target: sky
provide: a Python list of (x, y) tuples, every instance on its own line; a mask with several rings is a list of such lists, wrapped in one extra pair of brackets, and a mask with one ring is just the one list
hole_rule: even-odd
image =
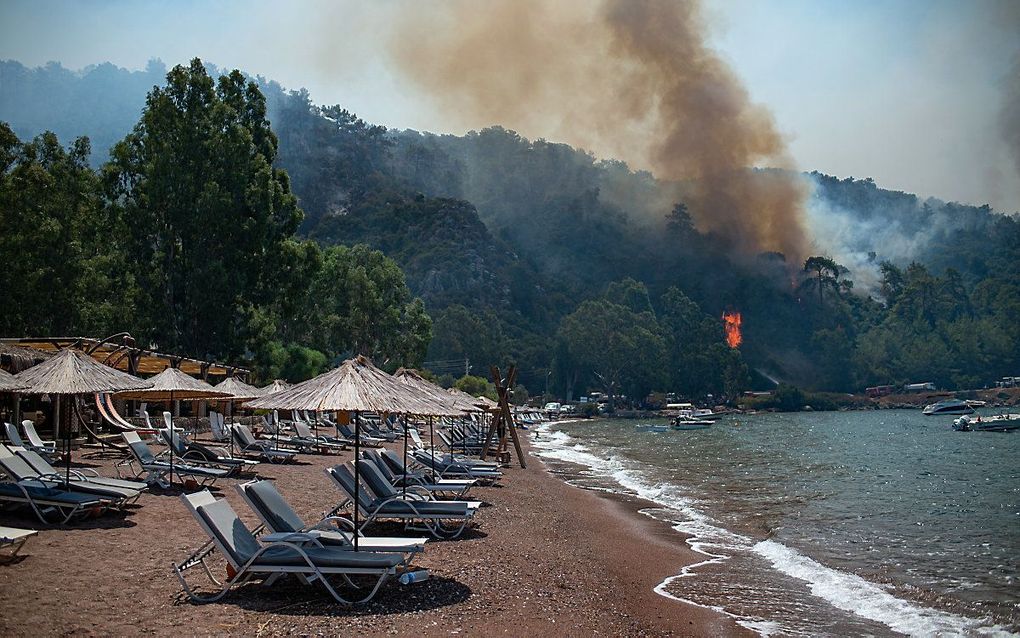
[[(847, 177), (872, 177), (882, 187), (975, 204), (987, 203), (1004, 212), (1020, 210), (1020, 171), (1009, 153), (1001, 124), (1005, 88), (1020, 70), (1020, 1), (946, 0), (705, 0), (710, 44), (733, 68), (755, 101), (770, 109), (798, 168)], [(56, 60), (72, 70), (107, 61), (131, 69), (141, 69), (154, 57), (171, 66), (200, 56), (205, 61), (273, 79), (290, 88), (306, 87), (317, 104), (339, 103), (371, 122), (397, 128), (463, 133), (456, 122), (403, 75), (387, 52), (392, 22), (406, 0), (281, 2), (228, 0), (219, 2), (134, 0), (36, 1), (4, 0), (0, 4), (0, 59), (14, 59), (32, 67)]]

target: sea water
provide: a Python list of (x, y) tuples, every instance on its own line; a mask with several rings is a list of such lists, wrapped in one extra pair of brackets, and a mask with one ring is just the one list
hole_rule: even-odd
[(705, 431), (638, 432), (630, 420), (602, 420), (544, 424), (537, 430), (536, 451), (578, 487), (634, 493), (656, 504), (643, 513), (669, 522), (704, 560), (679, 571), (655, 588), (659, 594), (719, 610), (764, 635), (942, 635), (1018, 635), (1020, 621), (1020, 433), (954, 432), (951, 417), (924, 417), (919, 410), (884, 411), (741, 415), (725, 417)]

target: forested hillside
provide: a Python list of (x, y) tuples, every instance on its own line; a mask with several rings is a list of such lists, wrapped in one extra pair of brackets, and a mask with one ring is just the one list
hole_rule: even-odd
[[(753, 383), (768, 385), (762, 375), (818, 389), (853, 390), (869, 384), (930, 380), (947, 387), (974, 386), (1020, 370), (1020, 231), (1016, 220), (982, 207), (946, 203), (882, 189), (868, 179), (839, 179), (815, 173), (802, 176), (811, 193), (808, 222), (816, 234), (817, 254), (801, 263), (774, 253), (747, 255), (734, 253), (725, 237), (699, 231), (684, 203), (684, 187), (561, 144), (528, 139), (498, 126), (460, 136), (388, 130), (366, 123), (340, 106), (318, 106), (309, 95), (258, 77), (267, 122), (277, 143), (269, 157), (302, 211), (273, 253), (294, 256), (292, 267), (251, 274), (257, 305), (231, 330), (226, 355), (282, 362), (371, 347), (345, 337), (359, 328), (344, 323), (341, 291), (325, 311), (315, 295), (333, 277), (354, 271), (336, 266), (319, 285), (287, 284), (289, 274), (330, 262), (300, 242), (310, 238), (322, 247), (364, 244), (380, 251), (402, 268), (409, 290), (399, 304), (419, 296), (432, 320), (427, 360), (468, 360), (481, 372), (492, 362), (518, 361), (530, 392), (580, 393), (598, 386), (638, 397), (652, 390), (676, 390), (693, 396), (732, 395)], [(54, 65), (36, 70), (5, 61), (0, 64), (0, 117), (24, 141), (51, 129), (65, 145), (81, 134), (93, 140), (92, 149), (76, 145), (68, 152), (83, 180), (133, 179), (130, 136), (141, 115), (147, 91), (166, 82), (158, 63), (134, 74), (104, 64), (76, 74)], [(724, 310), (742, 314), (743, 343), (737, 351), (724, 344), (720, 317)], [(195, 328), (159, 328), (183, 339), (175, 344), (201, 355), (221, 333), (188, 336)], [(5, 237), (25, 203), (16, 183), (10, 184), (2, 219)], [(4, 324), (4, 334), (50, 329), (24, 319)], [(401, 340), (386, 347), (398, 358), (414, 361), (416, 347)], [(75, 295), (111, 298), (118, 287), (84, 287)], [(97, 324), (71, 316), (66, 331), (90, 332)], [(229, 309), (199, 303), (196, 307), (214, 322)], [(420, 325), (410, 304), (395, 325)], [(295, 296), (271, 291), (275, 284), (313, 291)], [(320, 310), (329, 316), (330, 342), (321, 339)], [(25, 271), (19, 289), (30, 295), (35, 274)], [(22, 160), (4, 160), (8, 180)], [(120, 210), (115, 218), (127, 224), (136, 214)], [(135, 305), (152, 306), (158, 299), (138, 296)], [(367, 259), (356, 251), (342, 259)], [(36, 141), (51, 149), (56, 139)], [(216, 252), (215, 236), (205, 251)]]

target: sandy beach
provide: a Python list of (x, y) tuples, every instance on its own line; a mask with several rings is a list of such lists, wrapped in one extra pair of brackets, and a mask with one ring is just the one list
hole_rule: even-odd
[[(558, 478), (528, 450), (528, 469), (508, 468), (501, 486), (475, 488), (471, 495), (490, 504), (479, 513), (480, 525), (453, 541), (431, 541), (416, 563), (431, 570), (431, 579), (410, 586), (389, 582), (370, 604), (350, 609), (341, 608), (319, 587), (304, 587), (289, 579), (269, 588), (256, 584), (241, 587), (216, 604), (198, 606), (187, 603), (170, 568), (206, 540), (176, 495), (159, 491), (146, 495), (124, 515), (107, 515), (69, 528), (42, 527), (37, 520), (5, 512), (4, 524), (44, 530), (25, 547), (21, 562), (0, 567), (0, 633), (6, 636), (47, 635), (213, 635), (326, 635), (353, 632), (357, 635), (649, 635), (718, 636), (751, 634), (720, 613), (670, 600), (653, 593), (654, 586), (698, 558), (669, 526), (637, 513), (647, 502), (574, 488)], [(322, 471), (329, 465), (351, 459), (352, 451), (330, 456), (302, 455), (297, 465), (260, 465), (259, 476), (276, 479), (277, 487), (307, 521), (315, 520), (338, 501), (339, 494)], [(213, 492), (228, 499), (251, 528), (256, 520), (235, 491), (236, 480), (225, 480)], [(111, 476), (113, 460), (86, 459), (83, 463)]]

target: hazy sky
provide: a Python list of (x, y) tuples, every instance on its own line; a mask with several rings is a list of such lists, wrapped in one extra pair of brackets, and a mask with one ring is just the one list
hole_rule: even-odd
[[(1020, 175), (1006, 148), (1000, 123), (1005, 83), (1014, 82), (1020, 48), (1020, 1), (944, 1), (706, 0), (711, 25), (710, 42), (733, 67), (755, 100), (770, 107), (799, 167), (842, 176), (874, 177), (881, 186), (1014, 211), (1020, 209)], [(391, 127), (461, 133), (457, 123), (409, 84), (387, 57), (388, 26), (402, 2), (225, 2), (119, 0), (67, 2), (1, 0), (0, 5), (0, 56), (33, 66), (56, 60), (73, 69), (105, 61), (138, 70), (152, 57), (173, 65), (197, 56), (215, 64), (269, 77), (290, 88), (307, 87), (317, 103), (341, 103), (367, 120)], [(484, 11), (484, 0), (471, 5)]]

